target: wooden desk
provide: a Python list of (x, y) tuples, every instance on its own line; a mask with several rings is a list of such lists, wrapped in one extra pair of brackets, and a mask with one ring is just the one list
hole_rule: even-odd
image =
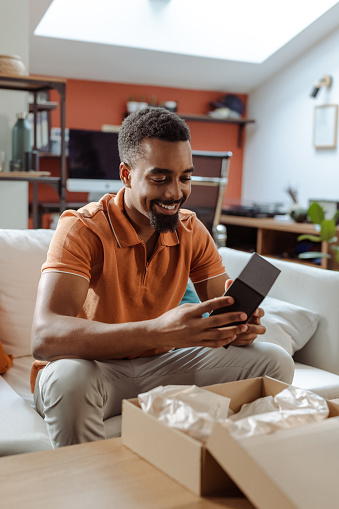
[[(229, 227), (227, 242), (227, 246), (245, 250), (252, 249), (258, 253), (265, 256), (280, 257), (289, 261), (307, 264), (315, 266), (315, 265), (304, 260), (293, 258), (288, 254), (293, 250), (297, 243), (297, 237), (302, 234), (317, 234), (313, 224), (309, 223), (297, 223), (291, 220), (282, 220), (271, 218), (257, 218), (237, 216), (222, 214), (221, 219), (221, 223)], [(321, 267), (326, 269), (329, 268), (337, 268), (332, 261), (326, 258), (322, 258)], [(322, 241), (320, 249), (323, 253), (328, 253), (328, 244)]]
[(114, 509), (215, 509), (219, 508), (240, 509), (254, 509), (253, 505), (244, 497), (225, 498), (221, 496), (202, 498), (193, 494), (122, 445), (121, 438), (66, 447), (55, 450), (11, 456), (0, 458), (0, 493), (1, 507), (8, 509), (65, 509), (89, 508)]

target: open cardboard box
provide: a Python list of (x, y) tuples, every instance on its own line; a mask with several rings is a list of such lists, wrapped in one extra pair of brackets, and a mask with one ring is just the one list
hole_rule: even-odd
[[(282, 430), (270, 435), (249, 438), (240, 442), (233, 439), (223, 425), (217, 423), (206, 445), (180, 431), (168, 427), (153, 417), (143, 412), (136, 399), (123, 400), (122, 423), (122, 440), (125, 445), (189, 489), (198, 495), (208, 495), (222, 491), (233, 495), (237, 485), (256, 507), (263, 509), (285, 509), (294, 508), (313, 509), (339, 507), (339, 496), (333, 493), (336, 489), (339, 465), (339, 405), (328, 402), (331, 419), (289, 430)], [(210, 386), (204, 388), (221, 395), (231, 398), (230, 408), (236, 413), (242, 405), (264, 396), (275, 395), (285, 389), (288, 385), (267, 377), (263, 377)]]

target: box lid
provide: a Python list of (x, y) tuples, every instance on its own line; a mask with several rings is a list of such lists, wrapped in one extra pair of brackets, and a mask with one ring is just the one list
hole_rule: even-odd
[(265, 296), (267, 295), (281, 271), (276, 267), (260, 256), (256, 253), (253, 253), (250, 259), (238, 277), (241, 281), (251, 288), (255, 289), (260, 295)]
[(335, 509), (339, 508), (338, 483), (339, 459), (339, 417), (332, 417), (323, 421), (288, 430), (280, 430), (269, 435), (265, 435), (244, 439), (240, 441), (232, 438), (226, 427), (218, 423), (214, 427), (213, 431), (207, 442), (207, 448), (217, 461), (253, 504), (260, 509), (318, 509), (322, 507), (329, 509)]

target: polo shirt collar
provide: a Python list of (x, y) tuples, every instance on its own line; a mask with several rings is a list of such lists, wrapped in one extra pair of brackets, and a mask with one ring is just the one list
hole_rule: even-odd
[[(107, 204), (107, 211), (111, 228), (119, 246), (120, 247), (127, 247), (136, 245), (142, 242), (132, 225), (127, 218), (124, 212), (124, 196), (125, 188), (121, 188), (116, 195), (112, 197)], [(170, 232), (160, 234), (159, 236), (158, 245), (167, 246), (179, 245), (179, 237), (176, 230), (174, 233)]]

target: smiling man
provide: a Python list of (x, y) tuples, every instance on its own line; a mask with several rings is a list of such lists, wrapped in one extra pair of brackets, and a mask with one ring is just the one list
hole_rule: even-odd
[[(119, 134), (120, 174), (124, 187), (117, 195), (106, 194), (98, 203), (91, 203), (77, 211), (66, 211), (61, 217), (42, 270), (32, 330), (32, 350), (35, 358), (49, 362), (39, 373), (35, 386), (35, 402), (37, 410), (44, 418), (54, 447), (105, 438), (103, 420), (121, 413), (121, 401), (160, 385), (175, 384), (194, 384), (200, 386), (258, 376), (268, 375), (288, 383), (292, 381), (294, 366), (292, 359), (281, 347), (267, 343), (254, 343), (256, 336), (266, 331), (259, 321), (264, 312), (259, 308), (248, 324), (226, 325), (247, 318), (243, 313), (227, 313), (203, 318), (204, 314), (232, 303), (231, 297), (222, 297), (228, 278), (212, 238), (194, 213), (181, 208), (190, 193), (190, 181), (193, 170), (189, 128), (179, 117), (161, 108), (148, 108), (132, 114), (124, 120)], [(179, 306), (190, 277), (202, 302)]]

